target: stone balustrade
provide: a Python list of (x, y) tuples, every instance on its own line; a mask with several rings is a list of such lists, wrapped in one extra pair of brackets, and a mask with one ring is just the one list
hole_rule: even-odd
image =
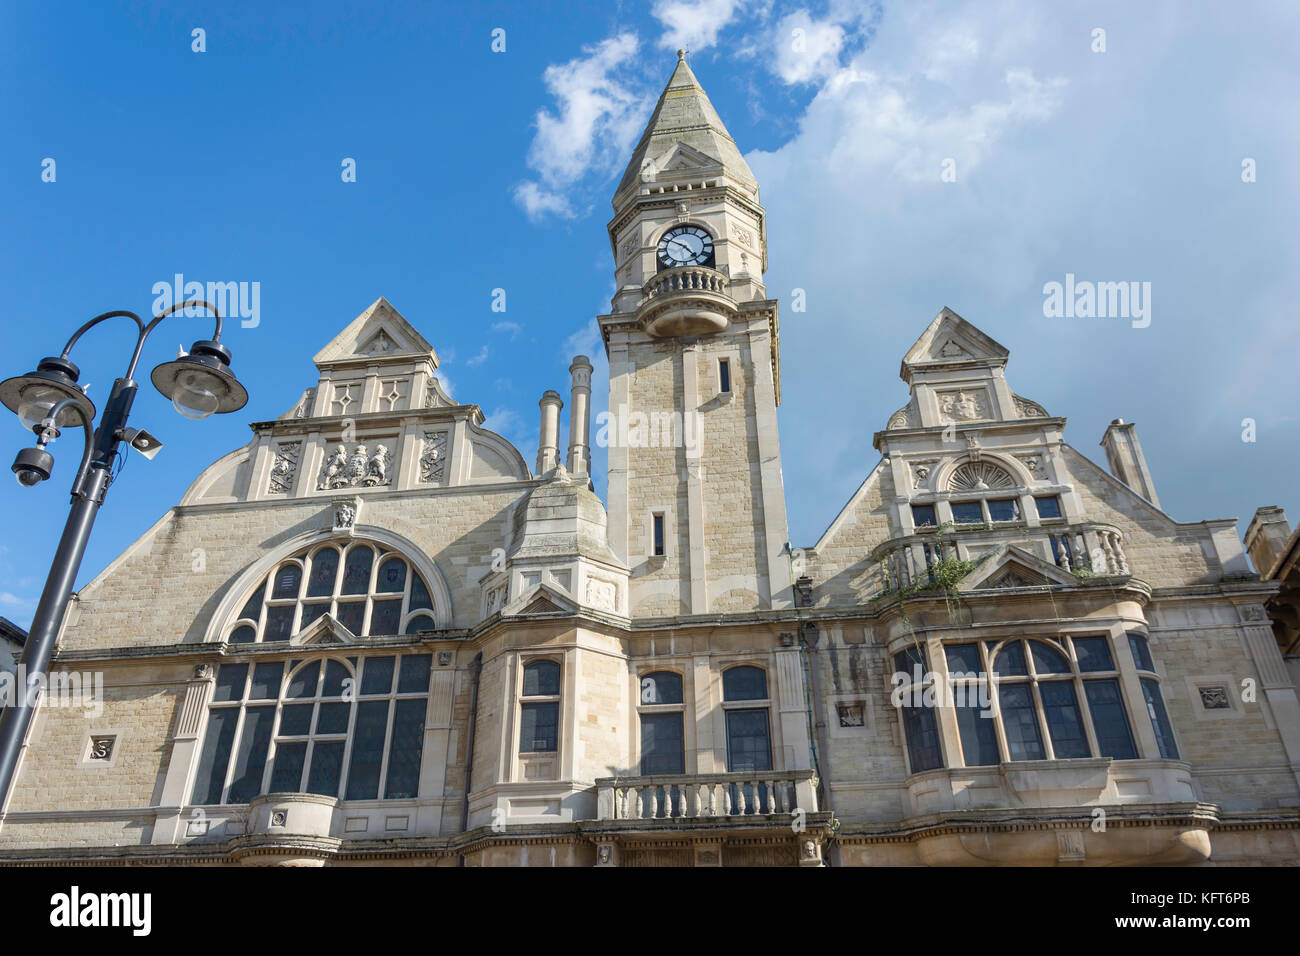
[(793, 813), (797, 808), (809, 813), (817, 813), (816, 778), (813, 770), (803, 770), (600, 778), (595, 781), (598, 793), (598, 820), (672, 820), (741, 817), (772, 818)]
[(1096, 523), (1084, 523), (1075, 525), (1052, 525), (1037, 527), (986, 527), (958, 528), (945, 534), (923, 533), (892, 539), (874, 550), (871, 558), (881, 565), (886, 590), (897, 591), (932, 581), (934, 566), (948, 559), (977, 560), (1004, 545), (1015, 546), (1072, 573), (1082, 572), (1100, 576), (1126, 576), (1132, 573), (1123, 549), (1121, 532), (1114, 526)]
[(650, 278), (643, 287), (643, 296), (648, 300), (665, 295), (682, 292), (701, 292), (725, 296), (729, 295), (729, 279), (722, 273), (712, 268), (700, 266), (683, 266), (660, 271)]

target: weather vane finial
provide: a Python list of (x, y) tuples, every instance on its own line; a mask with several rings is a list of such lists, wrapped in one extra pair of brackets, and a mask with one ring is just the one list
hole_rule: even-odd
[(679, 60), (685, 60), (687, 55), (689, 51), (686, 49), (678, 49), (677, 53)]

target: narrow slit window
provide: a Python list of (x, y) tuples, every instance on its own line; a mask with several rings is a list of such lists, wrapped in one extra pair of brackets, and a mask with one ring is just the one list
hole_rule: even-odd
[(663, 556), (665, 553), (664, 526), (664, 515), (661, 513), (655, 513), (652, 518), (653, 524), (653, 556)]
[(729, 363), (728, 359), (723, 358), (719, 360), (719, 389), (721, 393), (731, 393), (731, 384)]

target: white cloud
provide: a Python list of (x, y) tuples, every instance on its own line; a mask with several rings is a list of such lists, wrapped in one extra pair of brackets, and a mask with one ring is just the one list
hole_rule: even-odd
[(523, 328), (521, 324), (509, 321), (502, 321), (492, 324), (491, 331), (499, 333), (509, 333), (511, 340), (516, 339)]
[(740, 0), (656, 0), (651, 12), (663, 25), (665, 31), (659, 39), (659, 46), (671, 49), (687, 49), (693, 51), (701, 51), (715, 44), (720, 33), (745, 6)]
[(454, 399), (453, 387), (450, 379), (440, 370), (433, 371), (433, 376), (438, 382), (448, 397)]
[(27, 608), (34, 607), (35, 603), (34, 599), (23, 598), (6, 591), (0, 591), (0, 605), (9, 608)]
[(827, 20), (813, 20), (807, 10), (800, 9), (779, 20), (774, 29), (772, 41), (774, 55), (772, 69), (787, 85), (802, 84), (826, 79), (839, 69), (839, 57), (846, 41), (846, 29), (838, 23)]
[(464, 364), (471, 367), (479, 365), (486, 361), (489, 355), (489, 348), (485, 344), (480, 350), (478, 354), (467, 360)]
[(632, 64), (640, 43), (634, 33), (623, 33), (582, 49), (583, 55), (565, 63), (548, 66), (543, 75), (544, 85), (557, 102), (555, 110), (540, 109), (536, 116), (536, 132), (528, 154), (528, 164), (538, 175), (538, 180), (522, 182), (514, 189), (514, 198), (534, 221), (552, 215), (571, 217), (577, 214), (569, 190), (589, 173), (608, 173), (629, 153), (648, 110), (648, 96), (620, 74)]

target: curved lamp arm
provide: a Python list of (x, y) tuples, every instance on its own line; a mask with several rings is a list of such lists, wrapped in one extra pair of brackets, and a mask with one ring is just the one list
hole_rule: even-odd
[(219, 343), (222, 330), (222, 319), (216, 307), (204, 300), (192, 299), (174, 305), (163, 311), (141, 329), (135, 350), (124, 378), (132, 379), (146, 338), (163, 319), (180, 310), (189, 306), (202, 306), (212, 313), (215, 318), (215, 325), (212, 341)]
[(75, 496), (80, 493), (81, 486), (88, 471), (94, 447), (93, 425), (87, 418), (84, 410), (80, 404), (73, 399), (66, 398), (60, 400), (53, 405), (45, 420), (53, 424), (61, 412), (67, 408), (75, 409), (82, 423), (84, 434), (84, 445), (83, 456), (70, 492)]

